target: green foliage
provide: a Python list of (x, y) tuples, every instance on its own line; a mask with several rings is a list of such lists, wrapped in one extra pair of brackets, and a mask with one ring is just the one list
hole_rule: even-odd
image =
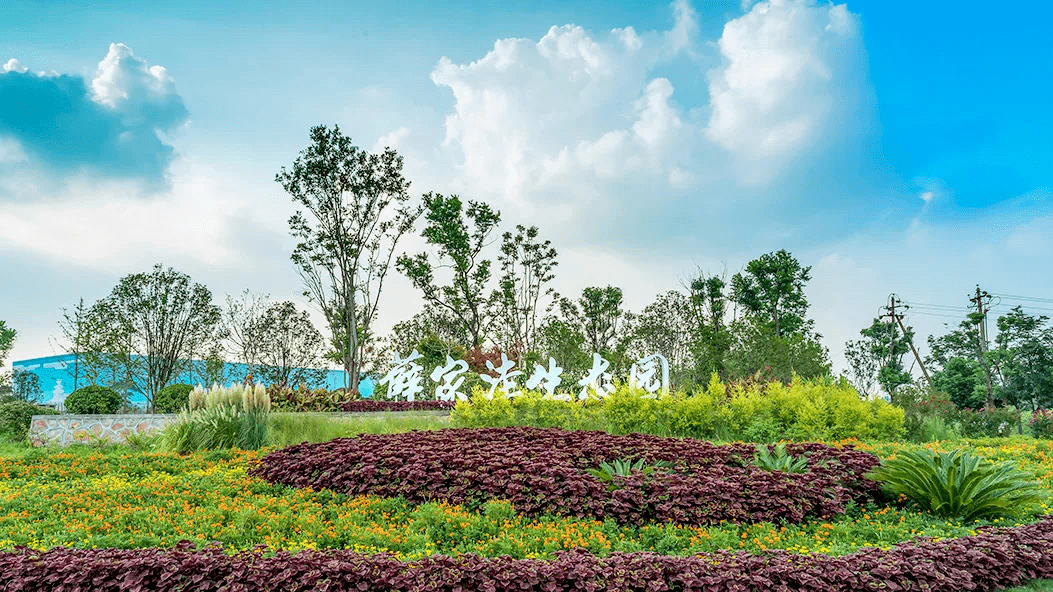
[(984, 405), (986, 394), (984, 371), (975, 360), (961, 357), (952, 357), (943, 365), (943, 369), (933, 374), (933, 385), (936, 389), (946, 392), (954, 404), (960, 408), (968, 408), (977, 409)]
[(644, 458), (640, 458), (634, 461), (626, 459), (614, 459), (609, 463), (602, 460), (598, 468), (588, 468), (586, 472), (607, 484), (607, 488), (612, 491), (618, 488), (614, 480), (614, 476), (627, 477), (634, 472), (638, 472), (644, 475), (649, 475), (658, 468), (671, 467), (672, 463), (665, 461), (658, 461), (648, 464)]
[(121, 407), (123, 400), (122, 396), (112, 388), (98, 385), (90, 385), (76, 390), (65, 399), (65, 406), (68, 413), (75, 414), (116, 414)]
[(812, 323), (805, 320), (808, 304), (804, 294), (804, 286), (810, 279), (810, 267), (803, 267), (786, 249), (760, 256), (748, 263), (744, 272), (735, 274), (731, 280), (732, 297), (749, 314), (761, 323), (772, 328), (776, 336), (781, 337), (792, 333), (807, 332)]
[(808, 379), (829, 376), (831, 367), (826, 350), (816, 337), (798, 333), (792, 333), (779, 336), (772, 327), (755, 319), (743, 319), (730, 324), (730, 347), (723, 362), (731, 376), (746, 377), (760, 373), (769, 378), (790, 382), (794, 374)]
[(454, 424), (469, 427), (533, 426), (572, 429), (600, 429), (617, 434), (637, 432), (657, 435), (722, 440), (739, 439), (758, 442), (772, 442), (784, 439), (803, 441), (850, 438), (895, 440), (904, 434), (904, 411), (881, 400), (862, 400), (846, 382), (795, 379), (789, 386), (776, 382), (726, 386), (714, 375), (707, 388), (688, 394), (682, 392), (651, 398), (642, 390), (618, 384), (611, 396), (604, 398), (591, 397), (584, 401), (547, 399), (540, 393), (529, 393), (513, 398), (498, 396), (488, 400), (481, 391), (474, 392), (471, 403), (458, 403), (451, 415)]
[(808, 459), (803, 456), (798, 457), (787, 453), (784, 442), (780, 442), (772, 448), (765, 445), (757, 445), (753, 461), (754, 465), (766, 471), (779, 471), (787, 473), (804, 473), (808, 466)]
[(971, 438), (980, 437), (1005, 437), (1016, 434), (1021, 424), (1020, 412), (1014, 408), (986, 408), (976, 411), (962, 410), (960, 414), (960, 429), (963, 436)]
[(1030, 480), (1032, 476), (1019, 470), (1011, 463), (995, 464), (960, 450), (937, 452), (927, 449), (901, 451), (893, 458), (884, 460), (869, 476), (883, 484), (883, 490), (892, 497), (902, 496), (915, 502), (924, 509), (940, 517), (956, 518), (966, 521), (1020, 516), (1041, 499), (1037, 483)]
[[(409, 183), (402, 174), (403, 160), (394, 149), (386, 148), (380, 154), (371, 154), (358, 147), (335, 126), (330, 130), (325, 126), (315, 126), (310, 129), (312, 145), (300, 152), (289, 171), (283, 166), (275, 179), (299, 206), (308, 212), (310, 220), (299, 209), (289, 220), (290, 232), (299, 241), (291, 256), (304, 282), (304, 295), (323, 311), (334, 342), (338, 342), (346, 377), (358, 377), (371, 333), (370, 328), (376, 317), (384, 280), (398, 241), (411, 230), (421, 210), (407, 206)], [(350, 389), (357, 390), (357, 381), (351, 380)]]
[(324, 385), (327, 371), (323, 368), (325, 341), (310, 319), (310, 315), (305, 311), (298, 311), (292, 301), (287, 301), (271, 305), (263, 311), (250, 327), (250, 335), (256, 342), (255, 349), (260, 364), (255, 369), (256, 375), (260, 381), (283, 386), (306, 384), (310, 386)]
[(1053, 411), (1040, 409), (1033, 413), (1029, 423), (1032, 433), (1036, 438), (1053, 439)]
[(155, 398), (155, 411), (162, 414), (173, 413), (177, 413), (187, 405), (189, 400), (189, 395), (193, 388), (191, 385), (183, 384), (172, 384), (165, 387), (159, 391)]
[(904, 370), (902, 360), (904, 355), (909, 352), (913, 339), (914, 333), (912, 328), (908, 326), (905, 334), (897, 323), (886, 322), (879, 318), (874, 318), (870, 327), (861, 330), (860, 334), (865, 338), (864, 343), (872, 357), (881, 364), (876, 379), (886, 393), (891, 394), (899, 387), (913, 381), (910, 373)]
[(258, 449), (268, 444), (268, 415), (270, 408), (270, 400), (263, 386), (245, 387), (240, 384), (230, 387), (213, 386), (208, 392), (198, 387), (190, 392), (186, 410), (182, 411), (174, 423), (165, 428), (160, 443), (162, 450), (181, 453), (203, 450), (238, 448), (245, 450)]
[(610, 362), (613, 369), (622, 369), (622, 363), (629, 336), (626, 331), (626, 321), (631, 320), (631, 315), (622, 309), (623, 295), (621, 288), (609, 285), (605, 287), (587, 287), (583, 289), (581, 297), (575, 301), (565, 298), (560, 298), (559, 305), (562, 318), (572, 330), (582, 336), (583, 352), (590, 358), (593, 353), (598, 353)]
[[(422, 197), (427, 225), (421, 233), (437, 258), (435, 262), (427, 251), (411, 256), (404, 254), (398, 257), (396, 264), (398, 270), (409, 278), (414, 287), (422, 292), (425, 301), (450, 311), (464, 334), (469, 338), (470, 342), (462, 344), (466, 349), (481, 347), (486, 337), (486, 330), (490, 323), (491, 317), (488, 307), (490, 296), (484, 292), (491, 277), (491, 260), (482, 258), (481, 252), (488, 243), (488, 237), (500, 221), (500, 212), (494, 211), (484, 202), (468, 201), (467, 209), (463, 207), (461, 199), (456, 195), (446, 196), (436, 193), (427, 193)], [(435, 270), (442, 266), (450, 267), (453, 275), (451, 285), (440, 286), (436, 283)]]
[(24, 441), (27, 437), (33, 415), (58, 415), (57, 411), (46, 407), (42, 407), (25, 401), (9, 401), (0, 403), (0, 439), (18, 442)]

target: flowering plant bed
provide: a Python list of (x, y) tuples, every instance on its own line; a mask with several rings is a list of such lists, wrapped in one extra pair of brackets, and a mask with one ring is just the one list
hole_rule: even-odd
[(452, 410), (456, 403), (452, 401), (427, 400), (421, 401), (386, 401), (366, 399), (343, 402), (340, 407), (343, 412), (371, 412), (396, 411)]
[[(441, 500), (475, 509), (491, 498), (508, 499), (518, 512), (532, 517), (546, 513), (614, 520), (625, 525), (664, 522), (689, 525), (717, 524), (722, 521), (745, 523), (761, 521), (799, 523), (808, 518), (841, 514), (849, 501), (866, 502), (878, 495), (878, 485), (863, 476), (879, 462), (877, 456), (848, 448), (836, 448), (818, 444), (790, 444), (788, 453), (808, 456), (807, 470), (798, 474), (762, 470), (752, 465), (754, 446), (745, 444), (717, 445), (702, 441), (639, 435), (619, 436), (598, 432), (529, 428), (491, 428), (487, 429), (456, 429), (340, 439), (318, 444), (300, 444), (264, 456), (252, 473), (274, 483), (359, 495), (400, 496), (411, 501)], [(612, 477), (606, 482), (589, 473), (603, 463), (620, 459), (641, 460), (648, 465), (669, 465)]]
[(0, 581), (5, 589), (31, 592), (61, 589), (68, 592), (120, 590), (153, 591), (283, 590), (430, 591), (450, 590), (479, 591), (528, 590), (554, 592), (566, 590), (619, 591), (816, 591), (926, 590), (933, 592), (994, 589), (1021, 584), (1037, 577), (1053, 577), (1053, 520), (1047, 519), (1032, 525), (990, 529), (977, 535), (950, 540), (901, 544), (889, 550), (867, 549), (840, 557), (770, 551), (756, 554), (725, 551), (689, 557), (675, 557), (644, 553), (616, 553), (602, 558), (581, 550), (560, 553), (552, 560), (494, 558), (466, 555), (455, 558), (439, 555), (406, 563), (386, 554), (369, 555), (348, 551), (305, 551), (295, 554), (283, 552), (268, 556), (259, 551), (227, 555), (219, 546), (197, 550), (187, 543), (168, 550), (69, 549), (57, 548), (42, 552), (22, 547), (0, 554)]

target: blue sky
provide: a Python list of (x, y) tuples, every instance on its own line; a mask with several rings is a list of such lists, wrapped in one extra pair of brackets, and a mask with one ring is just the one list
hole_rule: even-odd
[[(61, 308), (103, 297), (120, 277), (162, 262), (185, 271), (220, 297), (247, 289), (293, 300), (299, 292), (286, 223), (293, 206), (272, 177), (307, 145), (311, 125), (337, 123), (365, 149), (393, 145), (404, 157), (413, 192), (448, 191), (493, 203), (504, 214), (504, 227), (536, 223), (562, 254), (556, 289), (572, 295), (588, 285), (620, 284), (636, 311), (699, 268), (730, 274), (761, 253), (786, 247), (813, 269), (812, 312), (838, 366), (842, 344), (870, 321), (891, 291), (910, 301), (958, 306), (977, 282), (990, 292), (1053, 298), (1053, 135), (1053, 46), (1041, 36), (1053, 9), (1038, 2), (968, 11), (962, 4), (887, 2), (584, 2), (534, 2), (358, 2), (298, 4), (263, 9), (246, 2), (13, 2), (0, 28), (0, 316), (21, 332), (14, 359), (51, 355)], [(420, 304), (407, 282), (395, 280), (380, 314), (382, 327), (412, 315)], [(945, 318), (918, 314), (910, 319), (922, 335), (941, 330)]]

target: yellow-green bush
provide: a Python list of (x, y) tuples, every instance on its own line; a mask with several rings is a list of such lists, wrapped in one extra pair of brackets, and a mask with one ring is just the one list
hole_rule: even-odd
[(470, 402), (459, 403), (451, 415), (455, 424), (469, 427), (530, 426), (575, 429), (600, 429), (619, 434), (635, 432), (669, 436), (765, 442), (783, 439), (804, 440), (825, 440), (851, 438), (894, 440), (904, 435), (904, 411), (882, 400), (863, 400), (849, 384), (827, 380), (802, 380), (796, 377), (788, 386), (781, 383), (724, 385), (714, 375), (706, 389), (691, 394), (679, 393), (650, 398), (644, 391), (617, 384), (613, 394), (605, 398), (591, 397), (584, 401), (562, 401), (544, 398), (541, 393), (532, 392), (509, 398), (499, 394), (490, 400), (478, 389)]

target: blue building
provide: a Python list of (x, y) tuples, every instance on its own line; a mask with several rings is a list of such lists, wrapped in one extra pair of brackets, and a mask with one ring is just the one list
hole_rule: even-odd
[[(85, 377), (83, 368), (78, 368), (76, 357), (71, 354), (58, 355), (12, 362), (12, 370), (30, 372), (37, 376), (42, 393), (41, 402), (46, 405), (61, 407), (65, 398), (77, 388), (91, 384), (90, 380)], [(171, 383), (195, 384), (202, 383), (205, 379), (203, 371), (204, 361), (194, 360), (189, 369), (175, 376)], [(245, 364), (235, 363), (225, 363), (222, 374), (225, 378), (224, 386), (243, 381), (248, 369)], [(311, 385), (318, 387), (324, 386), (331, 390), (344, 387), (344, 370), (328, 369), (325, 384)], [(145, 395), (133, 386), (127, 390), (129, 404), (144, 407), (147, 401)], [(374, 386), (373, 380), (367, 377), (359, 383), (359, 391), (363, 397), (371, 396)], [(111, 385), (115, 382), (107, 372), (103, 370), (97, 383)], [(264, 380), (256, 381), (267, 384)], [(118, 385), (113, 387), (122, 390)]]

